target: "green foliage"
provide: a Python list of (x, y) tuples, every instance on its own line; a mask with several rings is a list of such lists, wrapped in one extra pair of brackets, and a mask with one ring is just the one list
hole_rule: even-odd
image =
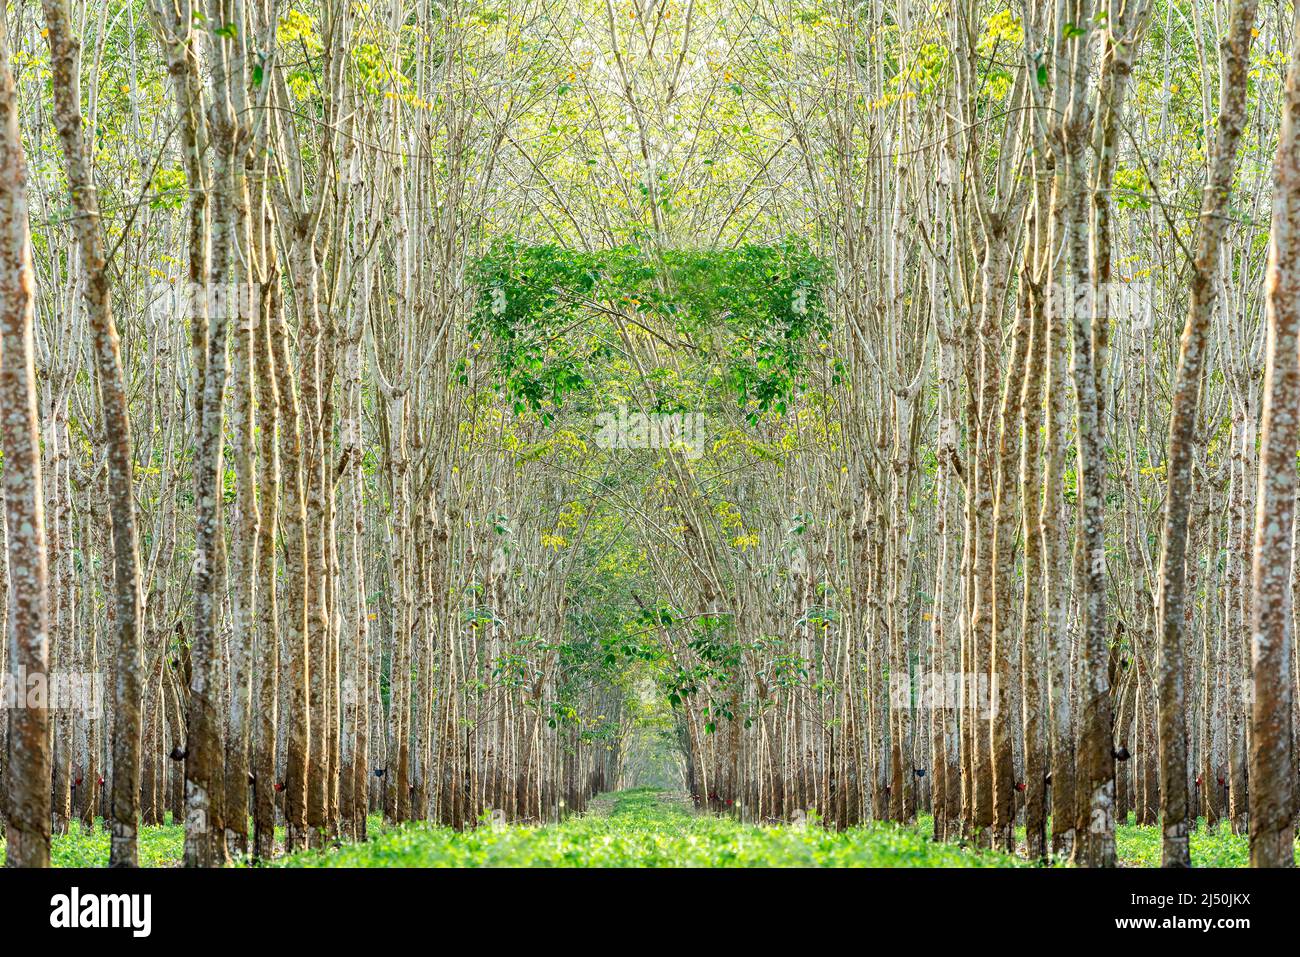
[[(1248, 837), (1234, 834), (1226, 821), (1213, 829), (1206, 827), (1205, 818), (1200, 818), (1190, 836), (1190, 848), (1193, 865), (1199, 867), (1246, 867), (1249, 860)], [(1120, 859), (1126, 863), (1144, 867), (1160, 867), (1162, 838), (1160, 827), (1125, 824), (1117, 827), (1117, 848)]]
[[(512, 400), (515, 413), (533, 410), (547, 423), (566, 396), (592, 386), (596, 367), (616, 357), (610, 323), (621, 321), (638, 330), (666, 330), (718, 364), (714, 384), (729, 387), (754, 422), (765, 411), (783, 415), (795, 390), (801, 387), (809, 343), (830, 330), (822, 292), (829, 280), (829, 266), (795, 241), (773, 246), (749, 245), (733, 250), (669, 250), (657, 255), (632, 245), (588, 253), (551, 245), (525, 245), (510, 239), (498, 241), (471, 268), (471, 281), (477, 293), (469, 330), (480, 345), (488, 345), (498, 389)], [(676, 411), (666, 406), (649, 411)]]
[(154, 197), (150, 200), (150, 206), (155, 209), (175, 209), (183, 205), (187, 187), (184, 169), (176, 168), (161, 168), (155, 173), (151, 185)]
[[(375, 815), (369, 819), (369, 843), (304, 852), (274, 862), (277, 867), (445, 867), (468, 866), (650, 867), (846, 866), (887, 867), (977, 867), (1032, 866), (1029, 862), (1003, 854), (932, 842), (930, 816), (922, 814), (915, 825), (875, 824), (837, 832), (817, 826), (806, 828), (742, 824), (728, 817), (697, 813), (667, 793), (651, 788), (638, 788), (596, 798), (589, 813), (546, 827), (513, 826), (497, 832), (484, 827), (464, 832), (418, 823), (391, 828)], [(1191, 835), (1192, 860), (1197, 867), (1245, 867), (1248, 862), (1248, 839), (1223, 825), (1211, 831), (1202, 818)], [(53, 837), (52, 864), (57, 867), (96, 867), (108, 864), (109, 836), (99, 819), (88, 833), (75, 821), (69, 834)], [(1128, 866), (1159, 867), (1162, 837), (1158, 826), (1134, 826), (1132, 817), (1116, 829), (1120, 862)], [(183, 855), (184, 829), (178, 824), (140, 828), (140, 864), (146, 867), (178, 866)], [(5, 844), (0, 837), (0, 861)]]
[[(86, 831), (78, 820), (72, 823), (68, 834), (53, 836), (51, 850), (51, 862), (53, 867), (107, 867), (110, 850), (110, 836), (101, 818), (97, 818), (93, 828)], [(139, 861), (141, 867), (158, 867), (177, 866), (183, 857), (184, 827), (178, 824), (168, 823), (160, 826), (142, 827), (139, 831)], [(0, 836), (0, 860), (4, 859), (4, 841)]]
[(1148, 209), (1151, 204), (1147, 194), (1150, 185), (1143, 170), (1120, 166), (1115, 172), (1114, 181), (1117, 205), (1127, 209)]
[[(497, 832), (484, 827), (461, 834), (446, 828), (414, 824), (386, 831), (366, 845), (308, 852), (286, 859), (284, 866), (377, 867), (765, 867), (769, 866), (966, 867), (1015, 866), (1024, 864), (1004, 855), (975, 852), (932, 842), (919, 829), (888, 824), (837, 832), (814, 826), (802, 830), (787, 826), (746, 825), (726, 817), (691, 813), (689, 808), (665, 800), (663, 793), (649, 788), (626, 791), (597, 800), (598, 809), (549, 827), (510, 827)], [(607, 816), (599, 806), (613, 804)]]

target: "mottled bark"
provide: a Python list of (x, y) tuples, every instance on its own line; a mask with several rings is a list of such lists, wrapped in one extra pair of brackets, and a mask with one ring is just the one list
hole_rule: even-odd
[(84, 298), (93, 333), (96, 374), (106, 433), (109, 495), (114, 557), (114, 623), (116, 627), (112, 804), (110, 866), (135, 867), (138, 863), (137, 834), (140, 805), (141, 710), (143, 659), (140, 631), (141, 610), (140, 575), (133, 492), (134, 469), (126, 387), (117, 329), (113, 313), (97, 193), (84, 134), (80, 102), (79, 73), (80, 44), (73, 35), (66, 0), (42, 0), (51, 60), (54, 116), (63, 149), (72, 204), (77, 210), (75, 232), (85, 280)]
[[(7, 15), (0, 15), (0, 427), (3, 439), (3, 480), (8, 581), (7, 596), (8, 612), (6, 672), (42, 677), (46, 674), (49, 601), (32, 324), (34, 291), (27, 195), (28, 174), (19, 131), (14, 79), (10, 66)], [(5, 820), (7, 827), (6, 865), (12, 867), (48, 867), (50, 863), (51, 791), (51, 760), (48, 738), (48, 712), (43, 702), (24, 702), (35, 706), (9, 709)]]
[(1267, 344), (1252, 582), (1251, 660), (1254, 692), (1250, 718), (1249, 808), (1250, 812), (1250, 864), (1255, 867), (1294, 867), (1295, 776), (1291, 671), (1293, 637), (1291, 563), (1295, 515), (1297, 442), (1300, 438), (1300, 182), (1300, 10), (1293, 15), (1293, 37), (1283, 102), (1282, 124), (1273, 177), (1272, 239), (1266, 285)]
[(1233, 4), (1229, 32), (1224, 42), (1219, 121), (1214, 160), (1203, 197), (1200, 226), (1190, 288), (1188, 314), (1181, 341), (1170, 424), (1165, 518), (1158, 607), (1159, 658), (1157, 668), (1159, 685), (1161, 810), (1163, 833), (1162, 864), (1168, 867), (1190, 867), (1185, 779), (1187, 775), (1184, 657), (1185, 595), (1188, 516), (1192, 493), (1192, 465), (1206, 334), (1214, 305), (1213, 288), (1226, 221), (1222, 212), (1227, 203), (1236, 165), (1236, 151), (1244, 118), (1249, 48), (1256, 7), (1256, 0), (1238, 0)]

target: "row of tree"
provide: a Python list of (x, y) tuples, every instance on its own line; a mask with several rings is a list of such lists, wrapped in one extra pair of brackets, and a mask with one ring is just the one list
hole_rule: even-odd
[(933, 813), (935, 837), (1111, 866), (1118, 822), (1163, 823), (1165, 863), (1185, 866), (1194, 820), (1250, 832), (1254, 864), (1291, 863), (1295, 830), (1294, 513), (1299, 382), (1294, 218), (1300, 214), (1300, 42), (1292, 9), (1231, 3), (852, 0), (425, 0), (372, 7), (333, 0), (157, 0), (149, 5), (45, 0), (7, 10), (0, 48), (3, 419), (9, 676), (89, 676), (103, 700), (73, 707), (25, 694), (1, 723), (7, 861), (47, 864), (51, 833), (104, 817), (116, 866), (136, 864), (139, 823), (185, 822), (187, 865), (213, 865), (284, 849), (366, 837), (367, 814), (471, 827), (487, 809), (513, 820), (550, 821), (639, 772), (647, 727), (680, 755), (683, 780), (700, 806), (767, 821), (816, 811), (834, 827)]

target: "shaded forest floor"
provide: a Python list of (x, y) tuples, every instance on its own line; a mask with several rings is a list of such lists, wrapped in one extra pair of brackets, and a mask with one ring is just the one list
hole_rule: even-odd
[[(726, 817), (695, 812), (685, 795), (647, 787), (598, 796), (586, 813), (548, 827), (483, 827), (464, 833), (425, 824), (391, 827), (372, 816), (369, 843), (299, 853), (275, 862), (280, 866), (305, 867), (743, 867), (750, 866), (981, 867), (1030, 866), (1019, 858), (930, 841), (930, 821), (924, 815), (915, 826), (880, 824), (836, 833), (817, 827), (768, 827), (741, 823)], [(1247, 840), (1224, 827), (1212, 832), (1202, 825), (1192, 835), (1192, 857), (1198, 867), (1235, 867), (1247, 864)], [(100, 827), (87, 834), (74, 824), (73, 832), (53, 839), (54, 866), (102, 867), (108, 859), (108, 834)], [(182, 853), (184, 828), (171, 824), (141, 830), (141, 864), (153, 867), (178, 866)], [(1118, 844), (1122, 864), (1132, 867), (1159, 866), (1160, 828), (1130, 824), (1119, 827)]]

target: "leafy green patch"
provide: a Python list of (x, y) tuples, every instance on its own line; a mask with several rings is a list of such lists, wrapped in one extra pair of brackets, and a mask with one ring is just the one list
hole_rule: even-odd
[[(566, 396), (595, 386), (598, 368), (619, 356), (617, 327), (676, 337), (713, 369), (708, 387), (731, 390), (753, 423), (762, 412), (784, 414), (795, 392), (803, 388), (809, 348), (830, 330), (823, 292), (830, 279), (830, 266), (794, 239), (774, 246), (746, 245), (727, 252), (673, 249), (654, 253), (632, 245), (588, 253), (550, 245), (528, 245), (502, 239), (473, 264), (470, 277), (477, 294), (469, 328), (476, 349), (487, 344), (498, 389), (511, 398), (516, 415), (530, 409), (548, 423)], [(676, 412), (684, 405), (671, 397), (667, 382), (659, 382), (653, 412)], [(457, 370), (462, 383), (469, 382), (466, 359)], [(666, 374), (656, 369), (650, 380)]]
[(732, 867), (777, 866), (960, 867), (1025, 866), (1024, 862), (1003, 855), (932, 843), (921, 828), (882, 824), (837, 833), (818, 827), (762, 826), (743, 824), (729, 818), (698, 814), (668, 801), (655, 789), (637, 789), (614, 794), (609, 815), (594, 812), (547, 827), (511, 827), (496, 832), (486, 827), (463, 833), (423, 824), (410, 824), (378, 833), (368, 844), (297, 854), (281, 862), (284, 866), (391, 867)]
[[(1208, 828), (1202, 817), (1190, 836), (1190, 848), (1193, 865), (1197, 867), (1244, 867), (1248, 865), (1249, 855), (1248, 838), (1244, 835), (1233, 834), (1229, 825), (1225, 822), (1213, 829)], [(1124, 864), (1142, 867), (1159, 867), (1161, 860), (1161, 829), (1157, 826), (1141, 826), (1127, 824), (1117, 827), (1117, 848), (1120, 859)]]
[[(101, 818), (97, 818), (93, 828), (85, 829), (79, 821), (72, 822), (69, 833), (54, 836), (51, 843), (51, 864), (55, 867), (106, 867), (109, 859), (110, 837)], [(183, 857), (184, 831), (183, 825), (169, 823), (159, 826), (141, 827), (139, 834), (139, 861), (141, 867), (158, 867), (179, 866)], [(5, 842), (0, 834), (0, 860), (4, 860)]]
[[(745, 825), (728, 817), (698, 813), (659, 789), (640, 788), (597, 797), (588, 813), (545, 827), (515, 826), (496, 831), (486, 826), (464, 832), (417, 822), (392, 828), (373, 815), (369, 822), (370, 842), (308, 851), (277, 860), (275, 866), (304, 867), (1023, 867), (1035, 865), (1010, 855), (931, 841), (932, 821), (922, 814), (915, 825), (880, 823), (837, 832), (819, 827)], [(1191, 835), (1192, 862), (1199, 867), (1245, 867), (1248, 861), (1248, 840), (1224, 825), (1210, 831), (1202, 819)], [(54, 837), (51, 862), (57, 867), (105, 867), (109, 854), (109, 835), (98, 819), (94, 828), (86, 831), (75, 821), (69, 834)], [(140, 829), (140, 864), (146, 867), (179, 866), (183, 855), (184, 828), (173, 823)], [(1161, 851), (1160, 828), (1124, 823), (1117, 828), (1118, 854), (1124, 866), (1159, 867)], [(3, 860), (4, 842), (0, 835), (0, 856)]]

